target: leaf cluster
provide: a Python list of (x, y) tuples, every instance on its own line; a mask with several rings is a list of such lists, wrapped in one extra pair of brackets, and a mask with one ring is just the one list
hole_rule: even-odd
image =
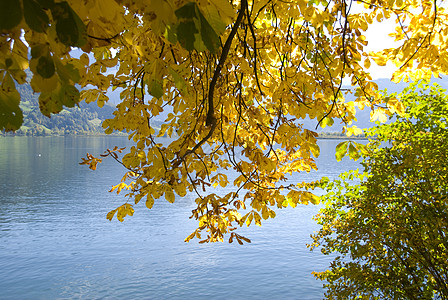
[[(357, 108), (371, 110), (371, 118), (385, 121), (388, 115), (404, 113), (404, 106), (398, 99), (382, 97), (368, 70), (373, 61), (382, 66), (387, 61), (402, 65), (393, 78), (422, 77), (447, 73), (446, 55), (448, 14), (440, 3), (423, 0), (360, 1), (344, 0), (321, 1), (231, 0), (91, 0), (87, 1), (21, 0), (0, 2), (0, 128), (9, 131), (17, 130), (23, 121), (19, 94), (15, 86), (26, 82), (25, 69), (29, 68), (33, 74), (30, 82), (34, 92), (39, 94), (40, 111), (46, 116), (63, 111), (63, 107), (74, 107), (81, 101), (96, 102), (100, 108), (108, 101), (108, 90), (120, 92), (120, 101), (112, 118), (104, 121), (102, 125), (106, 133), (126, 131), (134, 145), (125, 151), (119, 161), (125, 167), (121, 190), (129, 198), (118, 214), (120, 220), (133, 213), (133, 207), (143, 200), (149, 209), (159, 198), (172, 202), (190, 192), (198, 195), (192, 215), (199, 227), (187, 240), (194, 236), (205, 242), (222, 241), (227, 237), (243, 241), (235, 232), (238, 227), (253, 224), (275, 217), (275, 209), (320, 201), (313, 192), (322, 182), (302, 182), (301, 174), (317, 169), (315, 159), (320, 154), (316, 132), (304, 126), (304, 120), (314, 120), (317, 126), (325, 127), (341, 121), (345, 126), (344, 133), (350, 136), (360, 133), (361, 129), (352, 126)], [(393, 49), (368, 54), (366, 32), (372, 24), (394, 19), (398, 26), (389, 30), (400, 43)], [(360, 145), (344, 142), (338, 149), (338, 157), (347, 153), (353, 158), (359, 157)], [(174, 139), (168, 144), (162, 144), (157, 138), (165, 135)], [(353, 90), (342, 89), (343, 80), (349, 80)], [(354, 93), (355, 101), (345, 100), (346, 93)], [(156, 121), (162, 122), (159, 134), (155, 129)], [(228, 179), (225, 173), (230, 170), (237, 175)], [(294, 176), (294, 185), (287, 181)], [(211, 190), (215, 187), (227, 190)]]
[(419, 85), (423, 90), (417, 91), (415, 84), (398, 96), (407, 107), (406, 113), (391, 124), (380, 126), (370, 131), (371, 135), (376, 133), (378, 139), (368, 144), (363, 161), (364, 173), (345, 175), (339, 180), (329, 183), (326, 188), (328, 192), (323, 198), (326, 205), (315, 218), (322, 227), (313, 237), (312, 248), (320, 247), (323, 254), (337, 253), (336, 257), (331, 264), (329, 270), (315, 274), (319, 279), (327, 281), (327, 297), (333, 299), (448, 299), (448, 293), (448, 200), (448, 156), (445, 150), (448, 145), (448, 134), (445, 129), (448, 110), (448, 98), (443, 90), (435, 86)]

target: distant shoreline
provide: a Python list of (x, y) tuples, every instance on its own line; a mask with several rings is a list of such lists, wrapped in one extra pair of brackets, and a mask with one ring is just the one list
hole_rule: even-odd
[(332, 140), (330, 139), (341, 140), (368, 140), (369, 138), (364, 136), (360, 137), (356, 136), (347, 137), (349, 136), (326, 136), (322, 137), (318, 136), (317, 138), (318, 140), (321, 139)]
[(59, 134), (50, 134), (32, 135), (20, 134), (10, 133), (6, 133), (2, 132), (1, 134), (0, 132), (0, 137), (66, 137), (64, 136), (71, 137), (77, 136), (92, 137), (108, 137), (106, 136), (115, 137), (127, 137), (128, 135), (129, 134), (123, 133), (114, 133), (110, 134), (102, 133), (79, 133)]
[[(57, 134), (51, 134), (31, 135), (12, 133), (0, 132), (0, 137), (66, 137), (64, 136), (71, 137), (77, 136), (88, 137), (126, 137), (129, 135), (126, 133), (114, 133), (110, 134), (102, 133), (79, 133)], [(343, 135), (326, 135), (322, 136), (315, 137), (319, 140), (367, 140), (370, 138), (363, 136), (350, 136), (350, 137)]]

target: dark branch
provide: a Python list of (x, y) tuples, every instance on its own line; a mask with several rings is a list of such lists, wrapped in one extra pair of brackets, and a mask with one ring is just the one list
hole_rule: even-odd
[(225, 43), (217, 66), (214, 72), (212, 80), (209, 87), (208, 100), (208, 106), (209, 104), (208, 111), (206, 121), (206, 125), (209, 126), (215, 127), (216, 119), (214, 115), (214, 106), (213, 97), (216, 84), (221, 71), (227, 57), (234, 37), (242, 21), (246, 5), (247, 5), (247, 0), (242, 0), (241, 7), (236, 20), (228, 37)]

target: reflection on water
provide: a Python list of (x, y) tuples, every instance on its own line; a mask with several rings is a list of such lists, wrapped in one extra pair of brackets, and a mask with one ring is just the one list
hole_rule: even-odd
[[(105, 213), (123, 203), (123, 197), (106, 191), (122, 177), (123, 169), (111, 160), (105, 160), (95, 172), (77, 164), (87, 151), (96, 155), (116, 145), (125, 146), (128, 142), (126, 138), (116, 137), (1, 137), (0, 142), (0, 284), (1, 299), (107, 298), (200, 299), (266, 299), (271, 298), (294, 299), (320, 299), (323, 294), (321, 282), (315, 280), (310, 272), (324, 270), (329, 259), (316, 252), (309, 252), (305, 245), (310, 240), (309, 236), (316, 227), (310, 219), (319, 207), (306, 206), (278, 211), (276, 219), (265, 222), (262, 228), (256, 226), (240, 231), (252, 239), (252, 244), (241, 246), (234, 244), (219, 244), (199, 245), (196, 241), (184, 244), (183, 239), (194, 230), (196, 223), (188, 218), (194, 205), (194, 195), (188, 195), (172, 205), (164, 201), (157, 202), (152, 210), (147, 210), (143, 204), (136, 207), (136, 213), (122, 222), (106, 220)], [(334, 149), (338, 141), (320, 140), (321, 156), (318, 160), (319, 172), (301, 174), (297, 181), (315, 180), (321, 175), (335, 177), (340, 171), (357, 167), (356, 163), (348, 160), (338, 164), (334, 158)]]

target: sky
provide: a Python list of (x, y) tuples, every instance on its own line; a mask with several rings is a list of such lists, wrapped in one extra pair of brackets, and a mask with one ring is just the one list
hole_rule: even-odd
[[(373, 51), (379, 51), (386, 48), (391, 48), (397, 46), (397, 42), (394, 42), (394, 38), (390, 37), (385, 33), (392, 31), (391, 28), (395, 27), (395, 22), (392, 20), (388, 20), (381, 23), (374, 23), (369, 25), (369, 29), (365, 34), (366, 38), (369, 42), (366, 48), (366, 52)], [(381, 67), (372, 62), (370, 69), (371, 74), (373, 79), (384, 78), (391, 78), (392, 74), (397, 68), (390, 62), (387, 63), (386, 66)]]

